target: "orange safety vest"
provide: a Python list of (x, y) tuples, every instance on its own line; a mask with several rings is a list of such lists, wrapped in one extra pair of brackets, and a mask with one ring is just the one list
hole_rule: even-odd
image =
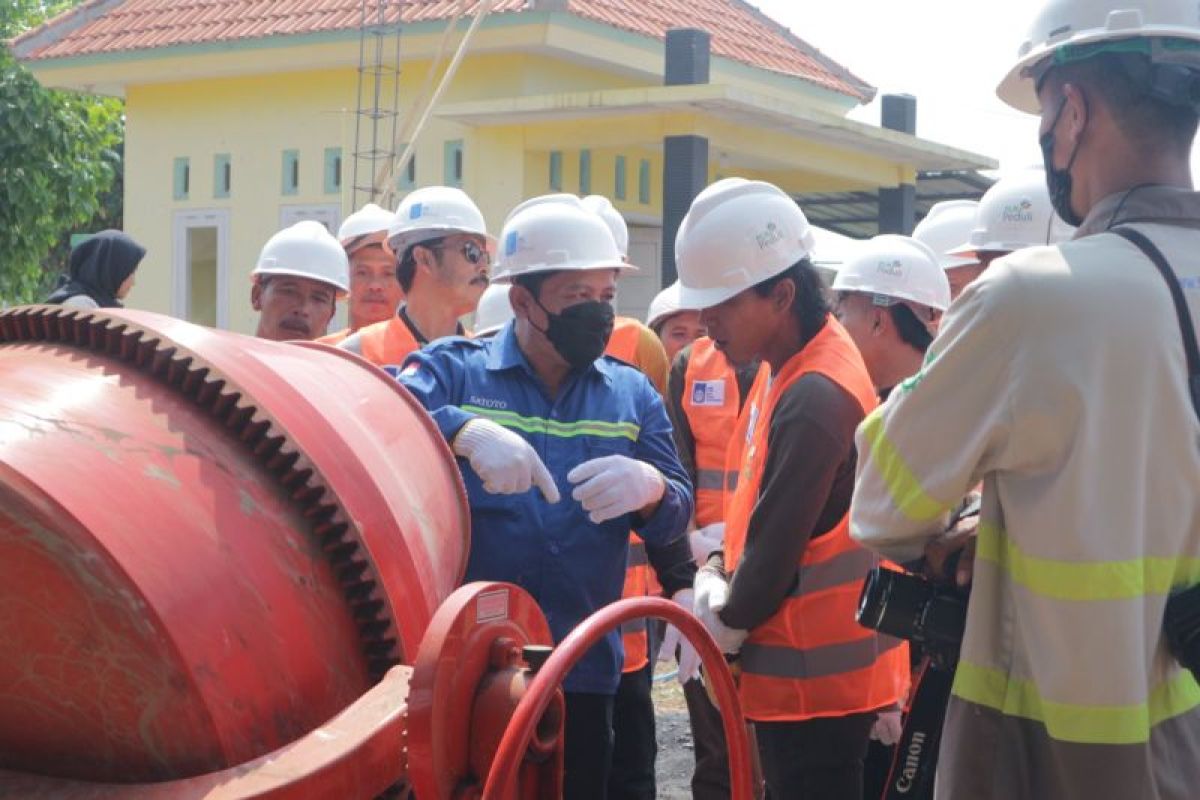
[(367, 326), (358, 331), (361, 353), (364, 358), (378, 366), (401, 365), (409, 354), (419, 349), (421, 345), (400, 316), (394, 316), (387, 320)]
[[(751, 631), (741, 651), (740, 695), (746, 718), (762, 721), (794, 721), (867, 712), (893, 704), (905, 696), (909, 679), (908, 644), (860, 626), (854, 618), (864, 577), (879, 560), (850, 539), (848, 512), (833, 528), (808, 543), (799, 564), (798, 584), (771, 618)], [(759, 496), (766, 460), (771, 419), (780, 397), (799, 378), (811, 372), (822, 374), (850, 393), (868, 414), (878, 402), (864, 363), (847, 332), (830, 316), (822, 330), (772, 378), (761, 372), (738, 422), (745, 436), (730, 448), (731, 467), (740, 454), (741, 470), (738, 485), (726, 505), (725, 568), (734, 575), (745, 545), (750, 518)]]
[(317, 338), (315, 341), (335, 346), (338, 345), (351, 335), (353, 332), (349, 327), (340, 331)]
[(739, 389), (736, 372), (725, 357), (707, 336), (693, 342), (685, 374), (682, 403), (693, 437), (696, 475), (695, 494), (695, 515), (697, 526), (702, 527), (723, 520), (725, 495), (736, 487), (738, 471), (727, 469), (727, 451), (736, 427), (739, 408)]
[[(621, 598), (642, 597), (662, 592), (650, 569), (644, 543), (636, 533), (631, 532), (628, 553), (626, 574)], [(623, 673), (636, 672), (648, 664), (648, 641), (645, 618), (623, 624), (621, 628), (624, 653)], [(632, 318), (618, 317), (614, 323), (614, 329), (605, 353), (636, 367), (637, 348), (641, 335), (640, 326)]]

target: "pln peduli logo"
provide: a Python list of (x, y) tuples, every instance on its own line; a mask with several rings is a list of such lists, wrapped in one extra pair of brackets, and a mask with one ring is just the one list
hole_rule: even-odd
[(756, 242), (760, 249), (766, 249), (781, 241), (784, 237), (784, 233), (775, 222), (770, 221), (762, 231), (755, 235)]
[(897, 259), (883, 260), (877, 262), (877, 272), (881, 274), (896, 277), (902, 277), (904, 272), (902, 260)]
[(1029, 199), (1025, 199), (1018, 203), (1005, 204), (1000, 221), (1006, 223), (1014, 224), (1033, 223), (1033, 204)]

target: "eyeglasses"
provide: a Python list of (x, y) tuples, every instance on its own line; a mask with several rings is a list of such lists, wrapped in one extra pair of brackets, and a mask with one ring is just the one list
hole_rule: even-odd
[[(459, 251), (467, 261), (473, 265), (477, 265), (482, 264), (489, 267), (491, 263), (491, 255), (486, 249), (482, 248), (474, 241), (467, 241), (462, 246)], [(446, 245), (435, 245), (429, 247), (429, 249), (441, 251), (446, 249)]]

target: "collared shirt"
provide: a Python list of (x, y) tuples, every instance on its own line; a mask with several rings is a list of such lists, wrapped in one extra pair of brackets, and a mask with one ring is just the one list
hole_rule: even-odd
[[(529, 592), (541, 606), (557, 643), (593, 611), (621, 598), (631, 528), (650, 544), (665, 544), (682, 535), (693, 510), (692, 488), (675, 452), (670, 425), (660, 396), (640, 372), (607, 356), (570, 375), (552, 398), (518, 346), (512, 322), (488, 340), (443, 339), (409, 356), (398, 378), (429, 411), (448, 442), (470, 419), (485, 417), (522, 436), (537, 452), (553, 476), (563, 499), (550, 505), (536, 488), (520, 495), (490, 494), (465, 460), (459, 460), (471, 507), (472, 521), (471, 548), (465, 580), (497, 580), (515, 583)], [(666, 490), (656, 512), (644, 521), (631, 514), (598, 525), (591, 522), (580, 503), (572, 498), (567, 473), (586, 460), (618, 454), (649, 463), (666, 477)], [(563, 684), (567, 691), (612, 694), (617, 688), (623, 657), (619, 632), (614, 630), (582, 659)]]
[(1064, 798), (1131, 797), (1179, 800), (1195, 797), (1195, 765), (1200, 762), (1200, 687), (1168, 652), (1162, 632), (1164, 606), (1171, 591), (1200, 582), (1200, 431), (1189, 394), (1183, 345), (1170, 293), (1155, 267), (1135, 246), (1106, 230), (1129, 223), (1159, 247), (1178, 275), (1196, 323), (1200, 323), (1200, 193), (1151, 185), (1106, 197), (1091, 209), (1073, 242), (1022, 250), (995, 261), (949, 308), (919, 374), (904, 381), (858, 431), (859, 474), (851, 511), (852, 536), (898, 562), (920, 556), (926, 543), (943, 533), (946, 516), (981, 479), (983, 491), (967, 620), (938, 762), (937, 798)]

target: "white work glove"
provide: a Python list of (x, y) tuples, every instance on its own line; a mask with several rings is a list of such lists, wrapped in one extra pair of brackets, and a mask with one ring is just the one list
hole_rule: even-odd
[(689, 543), (693, 558), (698, 567), (703, 567), (707, 562), (709, 555), (714, 552), (722, 550), (725, 528), (725, 522), (717, 522), (689, 532)]
[(885, 711), (879, 712), (870, 733), (870, 738), (879, 741), (886, 746), (893, 746), (900, 740), (903, 730), (900, 709), (892, 709)]
[(522, 494), (536, 485), (549, 503), (558, 503), (560, 494), (550, 473), (536, 452), (522, 437), (487, 419), (477, 418), (465, 424), (453, 441), (452, 449), (455, 454), (467, 459), (482, 481), (485, 490), (493, 494)]
[[(668, 662), (675, 657), (676, 648), (679, 648), (677, 679), (681, 686), (700, 676), (701, 661), (698, 653), (691, 643), (683, 638), (675, 626), (668, 624), (658, 658), (660, 662)], [(681, 589), (673, 595), (672, 600), (686, 610), (692, 613), (694, 605), (694, 593), (692, 589)]]
[(714, 570), (702, 569), (697, 573), (694, 583), (694, 614), (705, 626), (723, 652), (729, 654), (737, 653), (748, 636), (748, 631), (727, 627), (719, 617), (718, 612), (726, 606), (729, 594), (729, 585), (725, 578)]
[(656, 468), (644, 462), (620, 455), (611, 455), (590, 460), (574, 468), (567, 476), (569, 482), (577, 485), (571, 496), (581, 503), (592, 522), (598, 524), (634, 512), (660, 500), (666, 489), (666, 480)]

